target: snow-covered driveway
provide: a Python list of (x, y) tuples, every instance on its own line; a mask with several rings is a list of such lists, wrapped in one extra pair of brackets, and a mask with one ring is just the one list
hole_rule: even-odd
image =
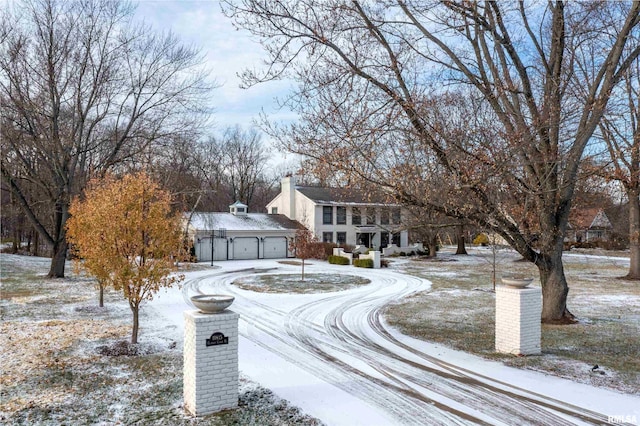
[(181, 330), (182, 320), (181, 311), (189, 308), (185, 302), (189, 296), (200, 293), (227, 293), (237, 297), (231, 309), (240, 314), (240, 370), (311, 415), (319, 418), (328, 424), (367, 425), (402, 424), (542, 424), (549, 425), (606, 423), (610, 415), (640, 416), (640, 398), (591, 387), (529, 371), (518, 370), (403, 336), (386, 325), (380, 315), (381, 308), (388, 302), (429, 288), (429, 281), (387, 270), (354, 269), (317, 262), (306, 268), (308, 273), (329, 272), (358, 274), (371, 280), (372, 284), (341, 292), (317, 294), (275, 294), (244, 291), (230, 284), (239, 277), (259, 273), (300, 273), (300, 267), (279, 264), (275, 261), (234, 261), (216, 263), (221, 269), (188, 273), (182, 292), (182, 301), (174, 293), (163, 296), (153, 303)]

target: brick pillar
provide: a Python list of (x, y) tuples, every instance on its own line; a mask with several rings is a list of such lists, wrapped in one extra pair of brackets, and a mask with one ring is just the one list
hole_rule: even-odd
[(184, 407), (191, 415), (202, 416), (226, 409), (238, 407), (238, 324), (239, 314), (229, 310), (225, 310), (219, 313), (209, 314), (204, 314), (197, 310), (184, 311), (185, 326), (183, 381)]
[(498, 285), (496, 290), (495, 347), (497, 352), (507, 353), (517, 355), (532, 355), (541, 353), (541, 324), (542, 294), (540, 288), (513, 288)]

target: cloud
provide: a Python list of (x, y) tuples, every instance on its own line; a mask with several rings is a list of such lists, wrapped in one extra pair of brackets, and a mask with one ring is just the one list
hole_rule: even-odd
[(236, 124), (247, 126), (264, 110), (268, 115), (289, 121), (296, 118), (293, 113), (278, 110), (275, 98), (287, 93), (293, 82), (287, 81), (280, 81), (265, 83), (246, 89), (240, 89), (241, 80), (238, 76), (244, 69), (261, 67), (265, 55), (259, 43), (252, 39), (247, 31), (234, 28), (230, 19), (223, 15), (218, 1), (209, 1), (147, 0), (139, 3), (136, 13), (137, 19), (141, 19), (159, 30), (170, 30), (177, 34), (183, 42), (201, 48), (207, 65), (211, 70), (211, 74), (222, 86), (213, 92), (212, 106), (215, 110), (214, 120), (218, 128)]

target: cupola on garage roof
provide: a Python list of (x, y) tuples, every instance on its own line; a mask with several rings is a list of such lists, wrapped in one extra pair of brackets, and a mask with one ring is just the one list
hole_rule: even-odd
[(232, 204), (228, 207), (230, 208), (230, 213), (236, 216), (245, 216), (248, 212), (248, 207), (247, 205), (240, 202), (241, 201), (236, 201), (236, 202)]

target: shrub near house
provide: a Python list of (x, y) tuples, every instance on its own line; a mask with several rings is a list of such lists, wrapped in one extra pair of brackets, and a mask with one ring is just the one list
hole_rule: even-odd
[(355, 259), (353, 263), (355, 267), (368, 268), (372, 268), (374, 267), (374, 263), (373, 259), (367, 259)]
[(330, 255), (328, 258), (328, 262), (331, 264), (345, 265), (349, 265), (349, 260), (347, 257), (334, 255)]

